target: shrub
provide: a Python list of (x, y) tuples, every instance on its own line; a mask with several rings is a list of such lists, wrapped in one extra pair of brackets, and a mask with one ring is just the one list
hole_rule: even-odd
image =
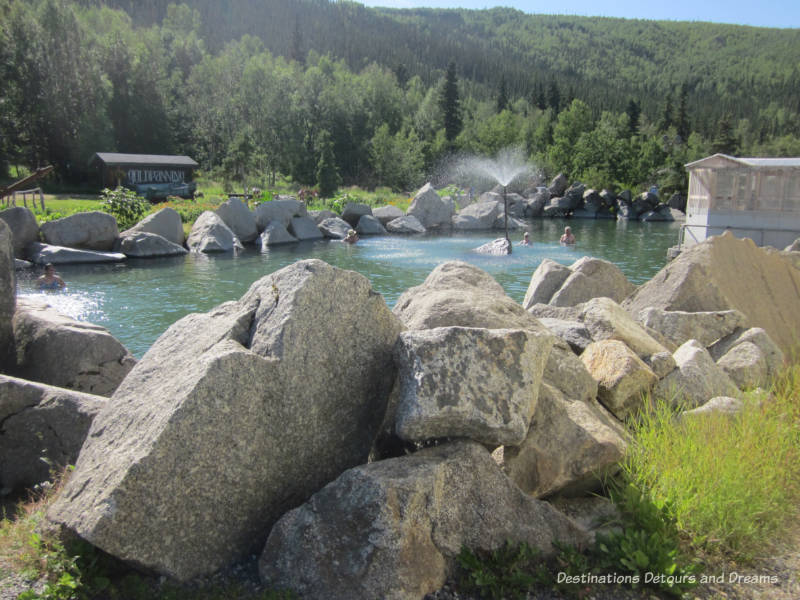
[(150, 208), (149, 203), (134, 192), (122, 187), (118, 187), (113, 190), (106, 188), (102, 190), (102, 210), (111, 214), (116, 218), (119, 229), (123, 230), (133, 226), (145, 215)]

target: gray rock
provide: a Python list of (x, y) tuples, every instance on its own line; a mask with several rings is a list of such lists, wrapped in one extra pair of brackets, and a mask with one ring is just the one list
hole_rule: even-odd
[(341, 218), (349, 224), (351, 228), (356, 228), (360, 218), (365, 215), (372, 215), (372, 209), (368, 204), (348, 202), (344, 207), (342, 211)]
[(15, 359), (13, 328), (11, 323), (16, 305), (16, 278), (14, 260), (14, 250), (12, 233), (5, 221), (0, 220), (0, 372), (8, 372), (12, 369)]
[(659, 205), (659, 200), (657, 195), (648, 191), (642, 193), (632, 200), (631, 207), (634, 214), (638, 217), (650, 211), (652, 211)]
[(318, 225), (319, 229), (326, 238), (335, 239), (345, 239), (347, 232), (351, 227), (347, 222), (337, 217), (332, 217), (324, 220)]
[(667, 202), (669, 208), (685, 213), (686, 209), (687, 200), (686, 196), (679, 192), (674, 192), (670, 197)]
[(499, 256), (505, 256), (512, 253), (512, 248), (511, 241), (504, 237), (503, 238), (499, 238), (475, 248), (474, 251), (479, 254), (483, 254)]
[(746, 326), (746, 316), (737, 310), (721, 311), (703, 311), (699, 312), (669, 311), (654, 307), (649, 307), (640, 311), (637, 318), (638, 322), (657, 331), (678, 347), (690, 339), (695, 339), (707, 346), (741, 328)]
[(28, 207), (11, 207), (4, 210), (0, 211), (0, 219), (6, 223), (11, 231), (14, 255), (16, 258), (25, 258), (25, 247), (32, 242), (38, 241), (39, 229), (34, 213)]
[(717, 366), (721, 367), (730, 377), (739, 388), (745, 390), (769, 385), (770, 381), (767, 360), (764, 352), (754, 343), (745, 341), (735, 345), (717, 361)]
[(290, 243), (295, 243), (299, 240), (289, 233), (282, 223), (276, 220), (269, 223), (267, 226), (256, 240), (256, 246), (262, 249), (272, 246)]
[(422, 450), (411, 455), (361, 466), (350, 470), (314, 495), (308, 503), (284, 515), (272, 531), (259, 561), (259, 571), (264, 585), (280, 589), (289, 589), (309, 600), (350, 600), (356, 598), (384, 598), (416, 600), (440, 588), (456, 570), (456, 557), (463, 547), (489, 551), (510, 543), (525, 542), (547, 557), (555, 553), (553, 542), (580, 545), (587, 539), (581, 529), (547, 503), (529, 497), (503, 475), (486, 450), (474, 442), (462, 441)]
[(671, 353), (667, 351), (668, 352), (663, 352), (655, 353), (644, 359), (646, 364), (649, 366), (659, 379), (666, 377), (670, 373), (677, 367), (676, 363)]
[(187, 246), (191, 251), (207, 253), (236, 251), (242, 248), (241, 243), (230, 228), (226, 225), (219, 215), (212, 211), (205, 211), (196, 220), (186, 241)]
[(143, 232), (136, 233), (123, 233), (116, 241), (114, 247), (114, 252), (120, 252), (127, 257), (149, 257), (170, 256), (187, 254), (189, 252), (185, 248), (169, 241), (160, 235)]
[(453, 205), (443, 201), (430, 183), (426, 183), (415, 195), (407, 211), (407, 215), (416, 217), (425, 229), (436, 229), (444, 227), (449, 228), (453, 214)]
[(583, 198), (585, 191), (585, 185), (579, 182), (575, 182), (564, 193), (563, 199), (567, 204), (568, 210), (574, 210), (583, 206)]
[(99, 211), (92, 211), (88, 212), (77, 213), (70, 216), (43, 223), (40, 228), (44, 240), (47, 244), (82, 249), (104, 251), (110, 250), (119, 234), (116, 219), (110, 214)]
[(34, 264), (32, 262), (15, 258), (14, 261), (14, 267), (15, 271), (20, 270), (29, 269), (34, 267)]
[(657, 382), (658, 378), (646, 363), (639, 358), (634, 351), (620, 341), (608, 339), (590, 344), (580, 358), (593, 378), (598, 382), (598, 400), (619, 419), (623, 420), (639, 411), (643, 406), (645, 396)]
[(716, 396), (736, 396), (738, 391), (737, 387), (723, 369), (715, 364), (710, 354), (702, 344), (695, 340), (689, 340), (680, 347), (672, 354), (678, 368), (658, 382), (653, 391), (654, 395), (666, 400), (675, 406), (681, 405), (689, 409), (696, 408)]
[(636, 286), (629, 282), (620, 269), (611, 262), (586, 256), (578, 260), (569, 267), (572, 273), (564, 282), (560, 289), (552, 297), (549, 303), (558, 306), (572, 306), (599, 297), (607, 297), (612, 299), (616, 302), (621, 302), (635, 290)]
[[(318, 225), (328, 218), (338, 218), (338, 216), (335, 212), (328, 210), (320, 210), (318, 211), (308, 211), (308, 216), (314, 220), (317, 225)], [(402, 211), (400, 211), (400, 216), (402, 216)]]
[(44, 265), (48, 263), (59, 264), (88, 263), (115, 262), (120, 262), (126, 259), (125, 255), (119, 252), (103, 252), (88, 250), (84, 250), (33, 242), (27, 246), (26, 252), (29, 257), (31, 262), (38, 265)]
[[(616, 199), (617, 217), (621, 220), (627, 220), (636, 219), (637, 213), (633, 210), (631, 200), (625, 198), (622, 194)], [(630, 195), (629, 191), (624, 189), (623, 194), (626, 192)]]
[(288, 231), (300, 241), (324, 239), (324, 236), (313, 218), (307, 216), (305, 217), (294, 217), (291, 219)]
[(277, 221), (288, 229), (292, 218), (296, 216), (302, 217), (308, 215), (306, 207), (304, 203), (290, 197), (281, 198), (261, 203), (255, 207), (254, 213), (256, 220), (256, 225), (259, 232), (263, 231), (271, 221)]
[(551, 196), (562, 196), (565, 192), (569, 184), (567, 177), (563, 173), (559, 173), (551, 182), (548, 188), (548, 190)]
[(550, 218), (565, 217), (571, 213), (573, 209), (573, 203), (572, 199), (562, 196), (552, 196), (542, 210), (542, 216)]
[(525, 217), (534, 217), (532, 218), (540, 217), (545, 206), (550, 198), (550, 194), (547, 188), (538, 188), (533, 196), (526, 202)]
[(504, 230), (506, 227), (510, 230), (514, 230), (525, 229), (528, 225), (523, 221), (510, 215), (506, 221), (501, 207), (500, 213), (496, 219), (492, 229)]
[(395, 206), (389, 205), (373, 209), (372, 213), (374, 217), (378, 219), (385, 228), (387, 223), (397, 218), (404, 216), (403, 211)]
[(543, 497), (553, 495), (577, 495), (598, 489), (602, 481), (617, 470), (617, 465), (625, 456), (628, 435), (618, 421), (595, 400), (586, 402), (566, 399), (561, 393), (551, 389), (538, 403), (526, 438), (521, 445), (503, 448), (503, 470), (522, 490), (535, 497)]
[(573, 307), (559, 307), (541, 303), (535, 303), (526, 310), (538, 319), (545, 318), (573, 321), (580, 321), (582, 318), (582, 312), (584, 304), (579, 304)]
[(740, 399), (724, 396), (719, 396), (711, 399), (700, 407), (681, 413), (680, 416), (682, 419), (698, 417), (699, 416), (713, 414), (722, 414), (732, 416), (738, 415), (744, 407), (743, 403)]
[(53, 475), (66, 466), (75, 462), (94, 417), (107, 402), (106, 398), (15, 378), (0, 375), (0, 495), (21, 492), (45, 481), (51, 480)]
[(586, 189), (583, 194), (583, 209), (592, 215), (600, 210), (603, 206), (603, 200), (598, 192), (593, 189)]
[(500, 211), (500, 204), (496, 202), (488, 202), (486, 203), (478, 203), (472, 204), (464, 208), (456, 215), (452, 219), (453, 228), (457, 230), (487, 230), (492, 228)]
[(393, 352), (399, 375), (394, 390), (396, 409), (395, 429), (402, 439), (417, 442), (445, 437), (466, 437), (488, 445), (516, 445), (524, 440), (536, 404), (543, 371), (553, 343), (552, 336), (519, 329), (489, 329), (454, 327), (402, 332)]
[(569, 268), (548, 258), (544, 258), (533, 274), (524, 299), (522, 305), (526, 310), (530, 308), (535, 304), (547, 304), (553, 296), (561, 287), (566, 280), (573, 272)]
[(387, 231), (379, 219), (371, 215), (364, 215), (359, 220), (356, 229), (359, 235), (386, 235)]
[(427, 232), (425, 228), (416, 217), (410, 215), (391, 220), (386, 226), (387, 232), (402, 234), (419, 234)]
[(236, 237), (243, 243), (249, 243), (254, 241), (259, 235), (259, 231), (256, 225), (256, 219), (254, 214), (240, 198), (230, 198), (218, 207), (215, 212), (233, 232)]
[(505, 196), (508, 203), (508, 213), (510, 217), (514, 217), (516, 219), (523, 219), (525, 216), (527, 205), (525, 198), (519, 194), (510, 192)]
[(641, 358), (645, 359), (654, 354), (668, 352), (667, 348), (656, 340), (619, 305), (610, 298), (599, 297), (586, 302), (583, 306), (581, 318), (594, 341), (612, 339), (622, 341)]
[(540, 391), (540, 400), (544, 401), (545, 398), (550, 391), (548, 387), (556, 391), (568, 400), (573, 401), (591, 402), (598, 396), (598, 383), (589, 372), (581, 360), (563, 340), (557, 338), (554, 344), (543, 375), (543, 380), (548, 386), (543, 385)]
[(59, 313), (43, 302), (20, 299), (12, 321), (16, 346), (17, 365), (15, 373), (22, 378), (102, 396), (110, 396), (137, 362), (126, 348), (104, 328), (84, 321), (77, 321)]
[(768, 378), (772, 379), (778, 375), (784, 364), (784, 354), (763, 328), (754, 327), (741, 331), (737, 331), (718, 341), (709, 348), (709, 352), (714, 360), (718, 361), (738, 344), (749, 342), (754, 344), (760, 348), (765, 358)]
[(567, 343), (575, 354), (579, 355), (584, 351), (589, 344), (593, 341), (588, 330), (584, 324), (578, 321), (539, 317), (540, 323), (557, 336)]
[(159, 235), (171, 242), (180, 246), (184, 244), (185, 239), (182, 221), (179, 213), (170, 207), (166, 207), (148, 216), (131, 228), (123, 232), (120, 236), (124, 236), (136, 233), (149, 233)]
[(363, 276), (313, 260), (301, 260), (256, 282), (240, 300), (220, 305), (208, 313), (188, 315), (169, 328), (153, 345), (94, 422), (70, 480), (47, 517), (119, 559), (184, 581), (209, 574), (262, 546), (275, 520), (347, 469), (365, 461), (383, 415), (395, 372), (390, 354), (402, 326)]

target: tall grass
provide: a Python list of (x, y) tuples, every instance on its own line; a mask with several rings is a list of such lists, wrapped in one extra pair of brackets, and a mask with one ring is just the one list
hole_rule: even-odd
[(800, 363), (784, 370), (769, 392), (752, 393), (747, 397), (743, 411), (736, 417), (712, 414), (678, 420), (668, 402), (655, 400), (651, 410), (641, 416), (623, 469), (627, 477), (642, 489), (648, 489), (655, 502), (669, 504), (679, 528), (696, 548), (745, 560), (751, 559), (768, 546), (785, 526), (797, 518), (800, 505)]

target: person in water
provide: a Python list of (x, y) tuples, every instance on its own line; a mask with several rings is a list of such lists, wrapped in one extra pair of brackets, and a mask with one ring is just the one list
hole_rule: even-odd
[(524, 232), (522, 242), (521, 240), (520, 245), (525, 246), (531, 246), (532, 244), (531, 240), (530, 239), (529, 232), (525, 231), (527, 232)]
[(48, 262), (45, 266), (45, 273), (37, 279), (38, 287), (40, 291), (53, 290), (59, 290), (65, 288), (66, 284), (61, 277), (57, 275), (54, 265)]
[(359, 237), (356, 231), (352, 229), (349, 229), (347, 233), (345, 238), (343, 240), (344, 242), (352, 244), (356, 243), (359, 239)]
[(569, 226), (566, 226), (563, 234), (560, 239), (560, 243), (565, 244), (571, 245), (576, 243), (576, 240)]

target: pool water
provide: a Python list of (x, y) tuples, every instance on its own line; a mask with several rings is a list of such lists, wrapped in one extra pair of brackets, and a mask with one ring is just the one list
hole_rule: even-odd
[[(435, 266), (449, 260), (463, 260), (491, 273), (515, 301), (522, 301), (534, 271), (545, 257), (569, 265), (582, 256), (590, 255), (613, 262), (636, 284), (644, 283), (666, 264), (666, 249), (677, 243), (679, 225), (675, 223), (645, 223), (620, 221), (538, 220), (527, 224), (534, 246), (526, 247), (517, 245), (522, 238), (522, 230), (509, 234), (516, 246), (511, 256), (488, 256), (475, 253), (475, 248), (502, 235), (498, 232), (458, 233), (433, 235), (364, 237), (355, 245), (326, 240), (273, 247), (263, 254), (251, 247), (241, 254), (190, 255), (155, 259), (130, 259), (122, 264), (62, 265), (57, 270), (69, 286), (64, 292), (42, 293), (36, 290), (35, 279), (41, 272), (18, 272), (18, 296), (43, 298), (64, 314), (104, 326), (136, 356), (141, 357), (157, 338), (175, 321), (192, 312), (205, 312), (218, 304), (241, 297), (254, 281), (298, 260), (316, 257), (338, 267), (356, 271), (366, 276), (391, 308), (404, 290), (422, 283)], [(578, 243), (570, 248), (557, 243), (566, 222), (570, 225)]]

